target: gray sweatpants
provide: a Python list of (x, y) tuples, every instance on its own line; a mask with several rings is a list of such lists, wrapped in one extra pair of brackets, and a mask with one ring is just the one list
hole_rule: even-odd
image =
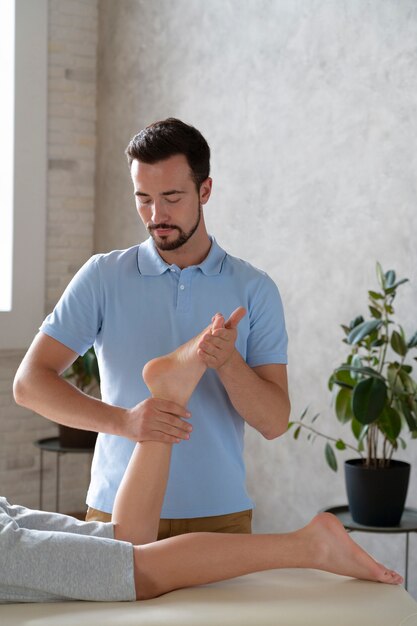
[(133, 546), (129, 543), (115, 540), (112, 523), (83, 522), (61, 514), (30, 510), (24, 507), (9, 504), (5, 498), (0, 497), (0, 602), (48, 602), (68, 600), (121, 601), (135, 600), (133, 556)]

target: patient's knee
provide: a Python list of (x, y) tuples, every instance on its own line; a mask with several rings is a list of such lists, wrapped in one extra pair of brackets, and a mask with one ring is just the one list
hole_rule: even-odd
[(137, 600), (145, 600), (154, 598), (162, 594), (162, 590), (158, 582), (152, 556), (146, 549), (146, 545), (142, 546), (134, 546), (134, 576), (136, 596)]

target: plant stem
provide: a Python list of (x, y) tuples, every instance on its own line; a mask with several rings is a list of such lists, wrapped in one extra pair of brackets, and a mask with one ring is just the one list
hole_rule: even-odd
[(385, 332), (386, 340), (381, 348), (381, 351), (379, 373), (382, 374), (383, 367), (384, 367), (387, 350), (389, 341), (388, 342), (389, 335), (388, 328), (389, 324), (389, 320), (388, 313), (386, 307), (390, 305), (393, 299), (391, 294), (391, 301), (389, 304), (388, 301), (389, 295), (385, 294), (384, 297), (384, 304), (383, 308), (384, 312), (384, 317), (383, 324), (385, 328)]
[[(296, 424), (318, 436), (326, 439), (335, 443), (342, 440), (340, 440), (320, 432), (309, 426), (300, 421), (294, 421), (293, 424)], [(352, 449), (354, 451), (361, 456), (363, 460), (363, 456), (360, 450), (351, 445), (344, 442), (343, 442), (346, 448)]]

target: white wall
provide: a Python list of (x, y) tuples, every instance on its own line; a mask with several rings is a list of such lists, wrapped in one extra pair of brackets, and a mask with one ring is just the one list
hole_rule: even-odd
[[(149, 122), (172, 115), (196, 125), (206, 136), (212, 148), (214, 191), (205, 213), (211, 231), (229, 251), (266, 270), (279, 285), (285, 304), (290, 341), (289, 368), (294, 419), (307, 404), (323, 414), (322, 426), (337, 433), (326, 383), (331, 370), (344, 355), (340, 325), (366, 309), (367, 289), (377, 286), (374, 270), (376, 260), (413, 280), (400, 291), (398, 306), (408, 333), (415, 332), (417, 295), (416, 248), (413, 233), (417, 233), (416, 180), (417, 73), (414, 65), (417, 51), (417, 8), (414, 0), (340, 0), (330, 3), (323, 0), (241, 1), (211, 0), (207, 2), (126, 0), (118, 3), (100, 0), (100, 12), (96, 250), (128, 246), (144, 235), (138, 224), (123, 150), (131, 136)], [(262, 441), (258, 434), (247, 432), (248, 483), (257, 504), (255, 528), (261, 531), (293, 528), (307, 521), (320, 507), (345, 502), (342, 471), (335, 475), (324, 464), (321, 443), (293, 442), (288, 435), (275, 442)], [(379, 558), (403, 570), (403, 537), (365, 540)], [(414, 442), (400, 457), (414, 461), (408, 504), (416, 507), (417, 448)], [(410, 583), (417, 594), (417, 574), (411, 575)]]

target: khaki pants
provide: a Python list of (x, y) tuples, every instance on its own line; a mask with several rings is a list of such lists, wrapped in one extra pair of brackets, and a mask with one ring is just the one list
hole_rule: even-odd
[[(158, 540), (164, 539), (178, 535), (195, 532), (243, 533), (247, 534), (251, 534), (252, 509), (235, 513), (217, 516), (204, 517), (184, 519), (161, 519), (158, 534)], [(86, 516), (86, 521), (95, 521), (110, 522), (112, 515), (89, 507)]]

